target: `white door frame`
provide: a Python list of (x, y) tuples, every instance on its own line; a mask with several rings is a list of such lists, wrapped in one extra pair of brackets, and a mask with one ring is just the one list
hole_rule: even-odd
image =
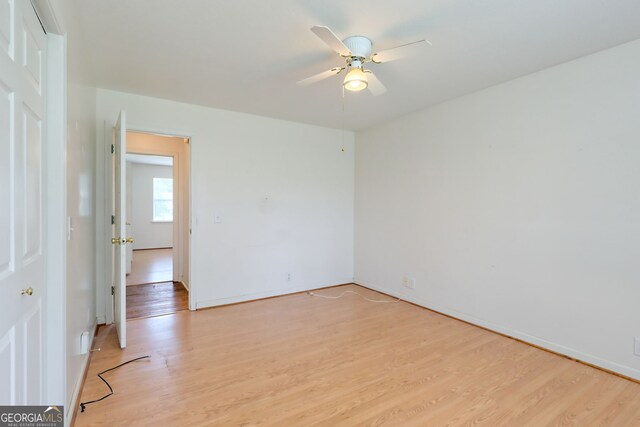
[(48, 47), (47, 61), (48, 65), (47, 116), (48, 120), (46, 158), (44, 167), (46, 195), (45, 243), (46, 257), (46, 278), (47, 296), (44, 305), (45, 315), (44, 330), (45, 334), (44, 369), (44, 393), (45, 401), (62, 405), (66, 405), (66, 321), (67, 245), (69, 232), (67, 218), (66, 141), (66, 37), (49, 33), (47, 37)]
[[(114, 204), (112, 159), (111, 146), (113, 142), (115, 121), (111, 127), (105, 122), (103, 125), (103, 139), (104, 143), (102, 149), (104, 153), (103, 163), (104, 165), (104, 184), (103, 188), (104, 208), (103, 217), (97, 216), (96, 221), (102, 221), (102, 227), (97, 223), (96, 256), (96, 269), (98, 276), (102, 273), (102, 278), (98, 277), (97, 285), (96, 294), (104, 293), (105, 320), (105, 324), (109, 325), (114, 323), (114, 302), (111, 288), (113, 285), (113, 245), (110, 240), (113, 236), (113, 224), (109, 221), (114, 210)], [(100, 150), (99, 143), (96, 151)], [(97, 195), (101, 193), (97, 190)]]
[[(184, 251), (188, 252), (186, 245), (190, 237), (184, 233), (185, 227), (188, 223), (188, 209), (184, 210), (184, 198), (189, 196), (188, 191), (184, 191), (188, 186), (188, 178), (183, 169), (187, 169), (188, 174), (188, 159), (185, 159), (184, 149), (176, 149), (172, 146), (168, 148), (160, 145), (147, 148), (140, 148), (133, 138), (127, 146), (127, 153), (150, 155), (169, 157), (173, 158), (172, 175), (174, 183), (174, 194), (178, 194), (178, 198), (174, 197), (174, 219), (172, 222), (172, 247), (178, 249), (173, 251), (172, 266), (173, 264), (172, 279), (175, 282), (181, 282), (186, 285), (184, 278), (188, 268), (183, 259)], [(129, 129), (128, 132), (139, 134), (154, 135), (149, 133), (137, 130)]]
[(43, 303), (44, 315), (44, 385), (43, 395), (44, 401), (50, 404), (65, 405), (67, 401), (66, 396), (66, 267), (68, 231), (67, 216), (66, 147), (67, 95), (67, 43), (66, 32), (51, 0), (31, 0), (39, 18), (47, 33), (48, 50), (46, 60), (46, 116), (47, 120), (45, 153), (43, 165), (43, 174), (45, 185), (44, 252), (45, 250), (46, 299)]
[[(97, 261), (99, 265), (96, 271), (104, 271), (104, 276), (102, 293), (105, 297), (105, 321), (107, 325), (114, 322), (113, 303), (111, 292), (112, 270), (110, 265), (111, 259), (110, 252), (111, 226), (107, 224), (114, 208), (108, 199), (112, 193), (110, 172), (111, 168), (111, 155), (110, 150), (112, 130), (113, 127), (110, 122), (104, 124), (104, 149), (105, 156), (104, 160), (105, 180), (104, 184), (105, 198), (104, 214), (105, 227), (101, 244), (106, 249), (103, 257), (98, 256)], [(194, 194), (192, 178), (193, 174), (192, 164), (194, 144), (194, 137), (192, 132), (179, 130), (145, 126), (129, 120), (127, 127), (128, 132), (135, 132), (185, 138), (189, 138), (188, 169), (188, 208), (189, 214), (187, 219), (191, 231), (193, 227), (193, 200)], [(194, 234), (189, 234), (188, 239), (188, 265), (181, 267), (188, 272), (189, 282), (188, 302), (190, 311), (196, 310), (196, 299), (197, 291), (196, 282), (192, 274), (193, 270), (192, 266), (194, 242)]]

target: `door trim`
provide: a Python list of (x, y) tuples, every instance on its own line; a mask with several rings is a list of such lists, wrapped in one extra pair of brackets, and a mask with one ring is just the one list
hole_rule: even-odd
[[(186, 184), (188, 188), (187, 195), (187, 204), (188, 216), (181, 215), (179, 218), (180, 223), (174, 225), (173, 235), (173, 241), (176, 242), (176, 229), (182, 228), (186, 220), (190, 230), (192, 229), (193, 219), (193, 185), (192, 181), (193, 133), (171, 129), (164, 129), (142, 126), (131, 122), (128, 128), (128, 132), (133, 132), (151, 134), (155, 134), (172, 137), (189, 138), (189, 147), (186, 159), (187, 167), (187, 172), (186, 183), (180, 182), (181, 185)], [(188, 290), (188, 298), (189, 310), (193, 311), (196, 310), (196, 304), (194, 280), (192, 275), (193, 243), (193, 234), (187, 234), (187, 244), (182, 246), (187, 248), (188, 252), (188, 264), (184, 265), (180, 262), (181, 271), (184, 275), (185, 271), (189, 279)], [(174, 180), (177, 171), (184, 167), (184, 162), (180, 160), (177, 169), (174, 163)], [(182, 159), (180, 155), (172, 154), (163, 154), (171, 156), (175, 159)]]
[(46, 69), (45, 82), (46, 128), (45, 133), (47, 142), (44, 155), (43, 170), (45, 196), (44, 205), (44, 241), (46, 297), (43, 302), (43, 330), (44, 336), (43, 347), (43, 396), (44, 402), (57, 405), (66, 405), (67, 374), (66, 365), (67, 354), (66, 311), (66, 284), (67, 234), (68, 230), (67, 215), (66, 148), (67, 128), (67, 70), (66, 66), (67, 50), (66, 30), (61, 20), (59, 10), (52, 0), (31, 0), (32, 5), (46, 33), (47, 43)]
[[(99, 214), (96, 221), (103, 221), (102, 230), (98, 224), (99, 241), (97, 243), (102, 249), (97, 252), (97, 273), (102, 272), (102, 279), (98, 285), (98, 293), (104, 294), (105, 323), (110, 325), (114, 321), (112, 297), (111, 292), (111, 258), (108, 251), (107, 244), (110, 248), (111, 228), (107, 223), (112, 213), (112, 206), (110, 198), (113, 190), (111, 186), (110, 165), (111, 159), (110, 146), (113, 124), (105, 121), (102, 134), (104, 143), (102, 148), (104, 155), (104, 206), (101, 219)], [(194, 147), (194, 139), (193, 132), (175, 129), (160, 128), (147, 126), (131, 121), (129, 116), (127, 131), (132, 132), (155, 134), (165, 136), (189, 138), (188, 169), (187, 185), (189, 189), (188, 194), (188, 217), (181, 219), (188, 221), (189, 228), (193, 230), (194, 218), (193, 205), (194, 195), (192, 162)], [(190, 234), (187, 245), (189, 255), (187, 264), (181, 268), (188, 273), (189, 281), (189, 310), (196, 311), (197, 280), (192, 273), (193, 253), (195, 234)]]
[(66, 317), (67, 249), (68, 233), (67, 212), (66, 149), (66, 61), (66, 37), (49, 33), (47, 37), (48, 48), (47, 59), (47, 132), (47, 143), (44, 170), (46, 195), (45, 208), (45, 246), (46, 298), (44, 304), (44, 401), (53, 404), (65, 405), (66, 388)]

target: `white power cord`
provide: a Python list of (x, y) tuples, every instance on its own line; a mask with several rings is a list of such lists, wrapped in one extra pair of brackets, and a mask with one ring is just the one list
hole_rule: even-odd
[(337, 299), (342, 298), (346, 294), (355, 294), (370, 302), (379, 303), (396, 303), (402, 300), (399, 297), (395, 300), (377, 300), (371, 299), (357, 292), (348, 290), (347, 291), (343, 291), (340, 295), (334, 296), (323, 295), (319, 294), (310, 291), (307, 293), (311, 296), (315, 296), (328, 299)]

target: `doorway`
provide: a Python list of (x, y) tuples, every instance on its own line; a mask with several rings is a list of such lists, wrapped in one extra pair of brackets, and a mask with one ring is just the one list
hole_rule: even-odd
[(188, 216), (188, 173), (186, 161), (189, 139), (185, 138), (129, 131), (127, 135), (126, 170), (126, 220), (127, 236), (133, 237), (133, 244), (127, 246), (126, 259), (126, 318), (130, 319), (164, 315), (188, 309), (188, 276), (184, 270), (188, 263), (188, 229), (183, 224)]

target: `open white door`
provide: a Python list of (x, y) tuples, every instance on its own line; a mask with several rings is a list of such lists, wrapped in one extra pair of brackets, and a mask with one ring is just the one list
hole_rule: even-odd
[(125, 158), (126, 152), (126, 116), (125, 111), (121, 111), (116, 124), (115, 129), (113, 148), (114, 192), (114, 234), (112, 241), (114, 248), (114, 269), (112, 294), (114, 295), (114, 320), (121, 348), (126, 348), (126, 244), (132, 243), (132, 239), (126, 237), (126, 162)]
[(44, 378), (43, 357), (46, 352), (43, 332), (44, 310), (46, 299), (45, 258), (44, 236), (45, 232), (46, 188), (42, 173), (46, 154), (45, 91), (46, 37), (29, 1), (3, 3), (0, 7), (0, 200), (2, 204), (0, 211), (0, 405), (43, 405)]

